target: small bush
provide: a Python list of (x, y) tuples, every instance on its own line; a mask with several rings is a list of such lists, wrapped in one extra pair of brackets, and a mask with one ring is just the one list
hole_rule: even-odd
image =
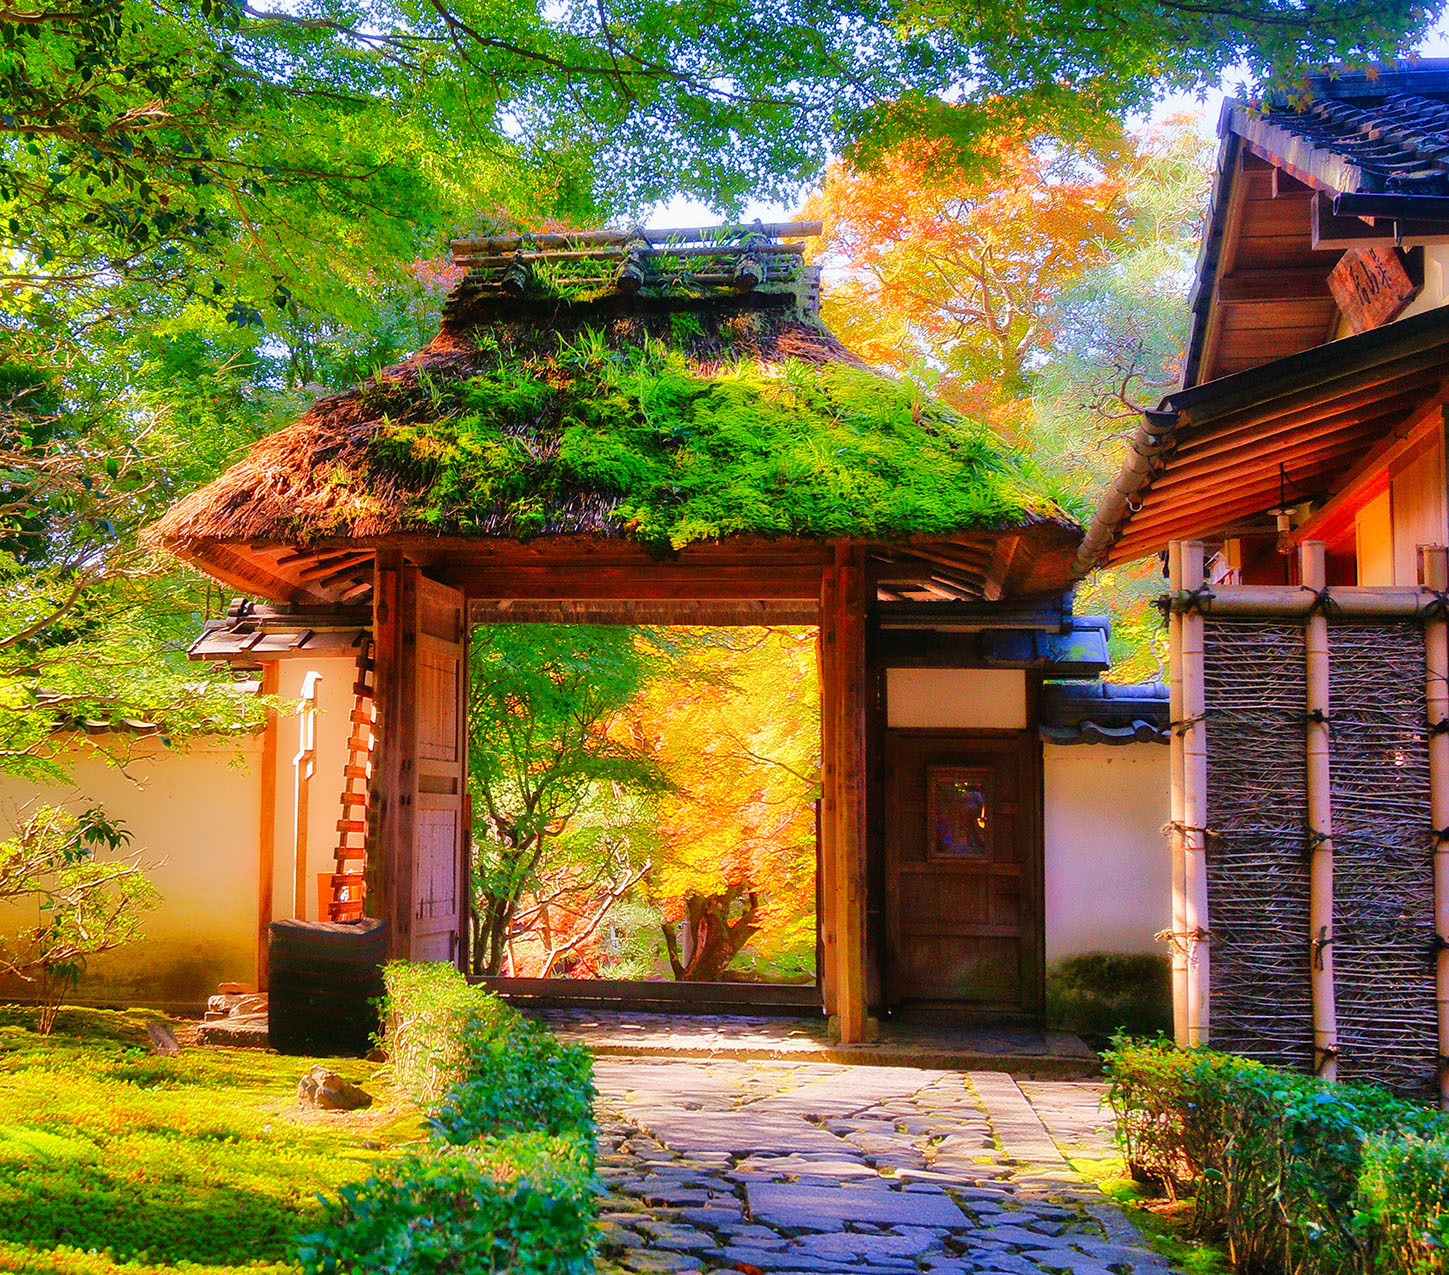
[(1432, 1236), (1444, 1209), (1447, 1124), (1441, 1115), (1370, 1086), (1328, 1085), (1310, 1077), (1205, 1050), (1182, 1052), (1163, 1042), (1148, 1045), (1123, 1043), (1108, 1055), (1109, 1093), (1124, 1152), (1135, 1173), (1162, 1183), (1167, 1190), (1195, 1189), (1194, 1218), (1199, 1234), (1225, 1240), (1232, 1262), (1242, 1270), (1337, 1273), (1399, 1272), (1414, 1275), (1443, 1268), (1442, 1236)]
[(1359, 1179), (1358, 1224), (1369, 1243), (1374, 1269), (1428, 1275), (1449, 1270), (1449, 1129), (1434, 1138), (1377, 1134), (1367, 1139), (1362, 1150), (1363, 1170)]
[(522, 1016), (495, 996), (468, 984), (458, 970), (445, 964), (396, 961), (383, 968), (386, 996), (381, 1044), (390, 1061), (397, 1084), (425, 1111), (433, 1109), (467, 1072), (473, 1031), (479, 1027), (501, 1035), (523, 1021)]
[(1120, 1034), (1149, 1037), (1172, 1029), (1170, 966), (1166, 957), (1153, 953), (1085, 953), (1056, 962), (1048, 969), (1046, 983), (1047, 1022), (1054, 1027), (1101, 1040)]
[(538, 1134), (521, 1134), (405, 1157), (360, 1185), (343, 1188), (338, 1201), (325, 1205), (323, 1229), (299, 1241), (297, 1258), (308, 1275), (538, 1275), (582, 1275), (593, 1270), (593, 1173), (577, 1142)]
[(564, 1046), (545, 1029), (523, 1020), (500, 1031), (496, 1024), (473, 1019), (464, 1028), (466, 1072), (451, 1085), (429, 1123), (443, 1141), (459, 1146), (487, 1133), (537, 1131), (556, 1136), (571, 1136), (582, 1145), (593, 1146), (593, 1088), (591, 1055), (581, 1046)]
[(452, 966), (400, 962), (384, 967), (387, 995), (382, 1039), (397, 1083), (424, 1111), (434, 1139), (433, 1149), (402, 1159), (326, 1206), (323, 1229), (298, 1241), (298, 1259), (306, 1275), (490, 1275), (574, 1275), (593, 1270), (595, 1200), (592, 1058), (584, 1048), (565, 1045), (495, 997), (470, 985)]

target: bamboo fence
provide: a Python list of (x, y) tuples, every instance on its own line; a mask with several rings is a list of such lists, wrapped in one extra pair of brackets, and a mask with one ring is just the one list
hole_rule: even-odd
[[(1449, 1098), (1449, 957), (1442, 939), (1449, 931), (1449, 734), (1435, 724), (1449, 718), (1449, 566), (1444, 548), (1422, 550), (1419, 589), (1327, 588), (1321, 544), (1302, 545), (1301, 588), (1206, 588), (1201, 579), (1202, 546), (1189, 542), (1171, 548), (1169, 616), (1176, 679), (1171, 839), (1174, 863), (1173, 948), (1177, 1038), (1335, 1078), (1379, 1083), (1405, 1094)], [(1206, 872), (1194, 873), (1195, 846), (1200, 846)]]

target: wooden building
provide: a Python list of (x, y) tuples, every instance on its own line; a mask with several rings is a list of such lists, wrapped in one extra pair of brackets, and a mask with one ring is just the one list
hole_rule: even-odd
[(1424, 61), (1314, 79), (1301, 99), (1224, 106), (1218, 177), (1200, 259), (1182, 387), (1145, 416), (1084, 540), (1076, 569), (1161, 555), (1168, 561), (1174, 676), (1173, 818), (1175, 980), (1179, 1038), (1412, 1091), (1449, 1090), (1449, 819), (1449, 767), (1443, 723), (1444, 553), (1449, 534), (1445, 416), (1449, 392), (1449, 63)]
[[(1104, 627), (1072, 618), (1069, 593), (1081, 532), (983, 427), (864, 366), (819, 324), (814, 273), (803, 266), (799, 239), (809, 226), (470, 239), (453, 245), (464, 276), (447, 301), (441, 333), (425, 350), (349, 392), (323, 399), (210, 485), (181, 501), (153, 530), (154, 541), (224, 583), (273, 605), (242, 610), (204, 637), (197, 653), (272, 669), (331, 631), (365, 647), (357, 685), (328, 915), (353, 915), (365, 877), (367, 911), (388, 919), (395, 953), (462, 962), (469, 844), (463, 692), (471, 625), (532, 621), (818, 625), (822, 700), (821, 995), (847, 1042), (865, 1039), (872, 1006), (940, 1002), (1011, 1020), (1039, 1021), (1048, 941), (1039, 688), (1047, 677), (1095, 678), (1107, 665)], [(1102, 907), (1113, 934), (1158, 927), (1152, 911), (1112, 930), (1110, 899)], [(274, 889), (271, 850), (263, 848), (263, 925)], [(1120, 758), (1147, 745), (1134, 727)], [(1082, 739), (1080, 711), (1063, 730)], [(310, 869), (298, 858), (298, 899)]]

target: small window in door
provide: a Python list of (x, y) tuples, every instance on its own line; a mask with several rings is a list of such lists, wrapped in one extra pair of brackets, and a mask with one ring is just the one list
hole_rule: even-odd
[(934, 860), (990, 859), (991, 855), (992, 821), (991, 781), (990, 772), (983, 768), (944, 766), (930, 766), (928, 770), (928, 858)]

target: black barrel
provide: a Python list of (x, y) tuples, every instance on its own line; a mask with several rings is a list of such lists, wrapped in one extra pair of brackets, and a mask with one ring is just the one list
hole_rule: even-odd
[(379, 1023), (378, 1003), (385, 991), (380, 967), (386, 958), (387, 928), (384, 921), (368, 918), (358, 922), (312, 922), (282, 919), (269, 925), (269, 1045), (281, 1053), (323, 1056), (362, 1056), (368, 1052)]

